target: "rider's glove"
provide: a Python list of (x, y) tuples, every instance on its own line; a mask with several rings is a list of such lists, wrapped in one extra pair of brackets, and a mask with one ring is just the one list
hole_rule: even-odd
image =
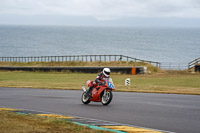
[(100, 87), (102, 85), (104, 84), (101, 82), (99, 82)]

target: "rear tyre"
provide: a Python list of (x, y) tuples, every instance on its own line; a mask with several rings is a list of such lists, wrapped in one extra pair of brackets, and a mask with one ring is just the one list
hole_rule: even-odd
[(81, 99), (83, 104), (87, 104), (91, 102), (90, 101), (89, 98), (90, 100), (89, 96), (86, 96), (86, 92), (83, 92)]
[(111, 91), (106, 91), (106, 95), (104, 96), (103, 94), (101, 98), (101, 103), (104, 105), (108, 105), (111, 101), (113, 97), (113, 95)]

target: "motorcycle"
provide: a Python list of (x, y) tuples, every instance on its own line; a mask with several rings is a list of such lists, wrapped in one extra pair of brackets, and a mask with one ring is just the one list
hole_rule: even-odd
[[(83, 91), (82, 97), (81, 99), (83, 104), (89, 104), (91, 101), (96, 102), (100, 102), (104, 105), (108, 105), (111, 101), (113, 97), (112, 91), (115, 89), (114, 82), (113, 84), (112, 78), (109, 78), (109, 81), (107, 80), (102, 81), (105, 83), (103, 84), (99, 84), (95, 87), (93, 89), (91, 94), (91, 98), (89, 95), (86, 95), (86, 91), (89, 91), (87, 90), (86, 90), (84, 86), (82, 87)], [(91, 81), (87, 81), (88, 84)]]

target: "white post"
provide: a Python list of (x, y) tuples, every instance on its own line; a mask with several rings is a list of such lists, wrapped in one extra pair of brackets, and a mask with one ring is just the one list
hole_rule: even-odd
[(143, 67), (144, 69), (144, 74), (148, 73), (147, 72), (147, 67)]
[(125, 86), (130, 86), (130, 78), (126, 78), (125, 82)]

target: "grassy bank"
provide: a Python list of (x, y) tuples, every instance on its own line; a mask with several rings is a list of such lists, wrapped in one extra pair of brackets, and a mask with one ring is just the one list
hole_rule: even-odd
[(69, 61), (65, 62), (31, 62), (27, 63), (23, 62), (0, 62), (0, 66), (27, 66), (32, 67), (30, 66), (34, 67), (55, 66), (103, 66), (107, 67), (112, 66), (145, 66), (147, 67), (149, 72), (152, 73), (156, 72), (160, 72), (161, 70), (153, 65), (143, 62), (124, 61), (119, 61), (103, 62), (98, 61), (96, 62), (86, 62), (78, 61), (76, 62), (72, 61)]
[(65, 62), (28, 62), (30, 63), (22, 62), (0, 62), (0, 66), (134, 66), (132, 65), (139, 66), (145, 66), (150, 64), (142, 62), (125, 61), (118, 61), (102, 62), (98, 61), (94, 62), (89, 62), (75, 61), (77, 62), (73, 61), (69, 61)]
[(40, 117), (33, 115), (23, 115), (17, 114), (13, 112), (4, 111), (0, 111), (0, 133), (81, 133), (108, 133), (108, 131), (94, 130), (87, 127), (81, 126), (71, 123), (66, 120), (63, 120), (54, 118)]
[[(112, 77), (117, 91), (140, 92), (166, 93), (185, 94), (196, 94), (200, 95), (200, 74), (193, 74), (185, 72), (175, 71), (160, 73), (148, 75), (132, 75), (112, 74), (111, 77)], [(87, 80), (94, 80), (97, 74), (72, 73), (44, 72), (21, 72), (17, 71), (13, 72), (7, 71), (0, 71), (0, 87), (16, 87), (33, 88), (37, 88), (60, 89), (73, 89), (80, 90), (81, 86), (85, 86)], [(131, 85), (127, 87), (124, 86), (124, 82), (126, 78), (131, 78)]]

